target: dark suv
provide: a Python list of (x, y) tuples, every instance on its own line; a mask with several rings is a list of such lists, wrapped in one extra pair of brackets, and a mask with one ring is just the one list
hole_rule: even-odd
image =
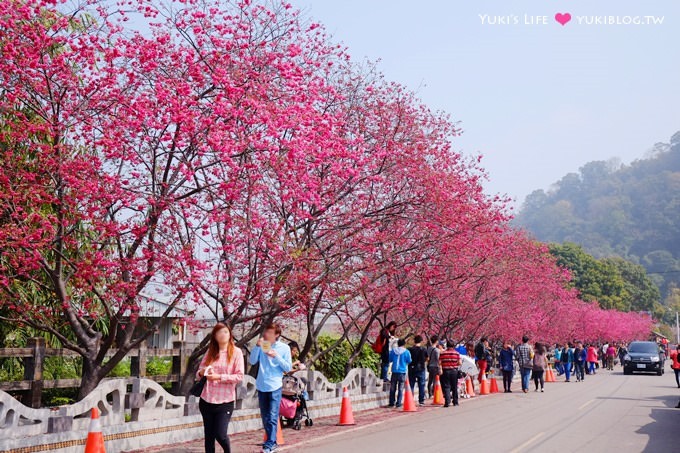
[(664, 366), (665, 357), (656, 342), (650, 341), (636, 341), (629, 344), (628, 348), (628, 352), (623, 359), (624, 374), (629, 375), (636, 371), (641, 372), (656, 372), (660, 377), (664, 372)]

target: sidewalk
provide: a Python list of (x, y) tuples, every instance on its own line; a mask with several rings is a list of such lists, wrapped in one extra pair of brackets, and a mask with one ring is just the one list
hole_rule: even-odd
[[(314, 425), (310, 427), (303, 426), (301, 430), (297, 431), (291, 428), (284, 428), (283, 432), (285, 444), (279, 448), (279, 451), (294, 451), (299, 450), (301, 446), (312, 440), (317, 440), (321, 437), (330, 438), (342, 435), (350, 435), (351, 432), (364, 429), (370, 426), (413, 414), (394, 409), (378, 408), (360, 412), (354, 412), (356, 426), (337, 426), (338, 416), (313, 419)], [(261, 445), (263, 441), (263, 430), (259, 430), (230, 435), (231, 451), (252, 453), (261, 451)], [(204, 453), (203, 439), (200, 440), (176, 445), (151, 448), (133, 451), (127, 453)], [(423, 412), (440, 409), (440, 406), (427, 405), (418, 408), (418, 412)]]
[[(391, 421), (414, 414), (395, 409), (382, 407), (363, 411), (354, 410), (355, 426), (337, 426), (339, 416), (335, 415), (327, 417), (313, 419), (314, 426), (308, 427), (303, 425), (301, 430), (297, 431), (284, 426), (283, 433), (285, 445), (280, 446), (279, 451), (299, 451), (302, 446), (313, 441), (341, 436), (351, 436), (352, 432), (364, 429), (384, 422)], [(248, 453), (260, 452), (263, 439), (263, 430), (257, 430), (232, 434), (229, 435), (232, 451)], [(129, 450), (120, 453), (201, 453), (205, 452), (203, 439), (179, 444), (147, 448), (143, 450)], [(428, 399), (425, 406), (419, 406), (417, 413), (424, 413), (434, 410), (440, 410), (441, 406), (434, 406), (429, 403), (433, 400)], [(479, 396), (474, 398), (461, 400), (462, 404), (480, 400)], [(478, 383), (474, 389), (478, 393)], [(220, 451), (219, 445), (216, 450)]]

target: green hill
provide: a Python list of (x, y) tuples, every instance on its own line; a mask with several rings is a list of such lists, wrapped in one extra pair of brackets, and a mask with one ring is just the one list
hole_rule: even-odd
[(527, 197), (514, 223), (532, 232), (539, 240), (547, 242), (571, 242), (582, 245), (586, 251), (597, 257), (621, 257), (644, 266), (661, 291), (662, 297), (668, 298), (675, 288), (680, 287), (680, 131), (672, 136), (669, 143), (657, 143), (644, 158), (624, 166), (617, 160), (588, 162), (576, 173), (568, 173), (548, 191), (536, 190)]

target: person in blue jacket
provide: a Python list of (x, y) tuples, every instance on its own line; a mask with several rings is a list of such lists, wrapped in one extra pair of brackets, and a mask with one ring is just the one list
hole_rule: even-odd
[(499, 357), (499, 363), (503, 378), (504, 393), (512, 393), (511, 386), (513, 377), (515, 354), (510, 341), (505, 341), (503, 348), (500, 352)]
[(393, 349), (389, 352), (389, 356), (392, 368), (389, 402), (389, 407), (395, 407), (395, 395), (396, 397), (396, 407), (398, 408), (402, 406), (403, 389), (408, 366), (412, 360), (410, 352), (405, 347), (405, 339), (399, 339), (397, 343), (397, 347)]
[(553, 356), (554, 356), (555, 369), (557, 372), (557, 376), (562, 376), (560, 375), (564, 374), (564, 369), (561, 362), (561, 350), (559, 344), (555, 344), (554, 352)]
[(266, 435), (266, 440), (263, 446), (262, 453), (274, 453), (278, 448), (276, 442), (279, 417), (279, 411), (282, 394), (282, 376), (292, 369), (291, 348), (280, 340), (282, 329), (279, 324), (274, 323), (267, 327), (250, 354), (250, 365), (259, 364), (256, 385), (262, 422)]
[(567, 343), (562, 350), (560, 355), (561, 363), (563, 367), (566, 380), (566, 382), (570, 382), (571, 369), (574, 361), (573, 358), (573, 352), (571, 348), (571, 345)]
[(587, 354), (586, 350), (581, 342), (577, 342), (573, 352), (574, 368), (577, 380), (577, 382), (583, 381), (585, 377), (585, 369)]

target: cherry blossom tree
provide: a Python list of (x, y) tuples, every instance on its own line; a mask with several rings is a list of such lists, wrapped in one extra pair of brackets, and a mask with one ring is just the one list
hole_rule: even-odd
[[(447, 115), (432, 111), (403, 86), (385, 80), (374, 65), (355, 61), (316, 24), (307, 20), (285, 3), (207, 0), (138, 0), (122, 8), (108, 3), (88, 2), (73, 9), (55, 0), (21, 0), (0, 3), (0, 311), (3, 320), (48, 332), (83, 358), (82, 398), (132, 350), (142, 344), (175, 308), (209, 307), (215, 318), (236, 328), (239, 346), (245, 347), (274, 318), (306, 325), (301, 358), (314, 363), (333, 349), (320, 350), (317, 338), (332, 322), (340, 326), (339, 340), (356, 339), (354, 356), (388, 318), (397, 320), (402, 334), (435, 333), (465, 340), (483, 335), (518, 338), (525, 333), (547, 340), (611, 338), (625, 340), (648, 333), (652, 320), (639, 315), (600, 309), (596, 303), (584, 303), (568, 285), (569, 275), (557, 265), (545, 247), (511, 228), (505, 198), (484, 194), (480, 156), (465, 157), (454, 149), (460, 130)], [(161, 317), (152, 323), (142, 315), (157, 283), (168, 288), (173, 300)], [(206, 347), (205, 341), (193, 351), (188, 370), (195, 368)], [(181, 387), (191, 385), (190, 372)]]

